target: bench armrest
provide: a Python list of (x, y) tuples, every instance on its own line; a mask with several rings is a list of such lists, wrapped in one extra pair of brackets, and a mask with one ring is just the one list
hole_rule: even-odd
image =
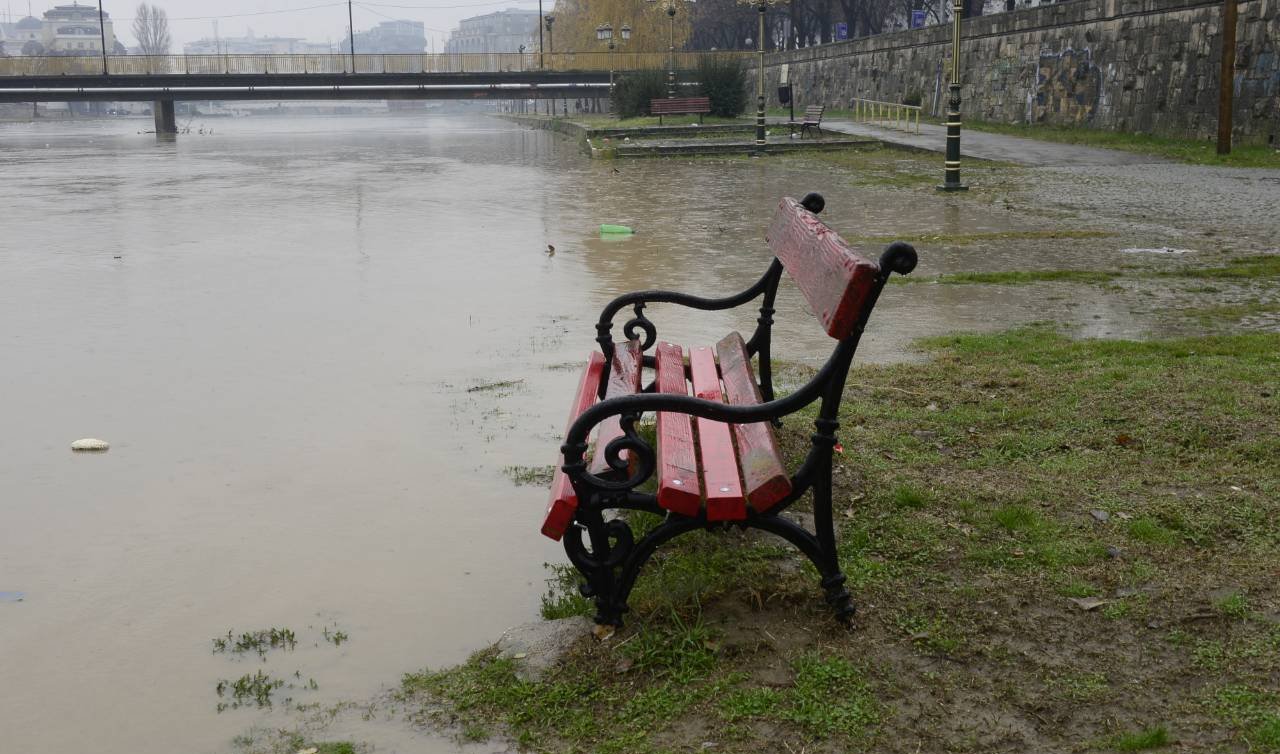
[(762, 277), (754, 284), (742, 292), (722, 298), (713, 298), (666, 290), (647, 290), (631, 292), (615, 298), (603, 310), (597, 323), (597, 341), (606, 357), (611, 360), (613, 353), (613, 341), (611, 333), (614, 319), (618, 312), (629, 306), (634, 307), (634, 317), (624, 324), (623, 334), (629, 340), (638, 338), (637, 328), (644, 331), (644, 338), (641, 342), (641, 350), (646, 352), (656, 341), (656, 326), (642, 313), (645, 306), (652, 303), (670, 303), (698, 310), (712, 311), (736, 308), (750, 302), (776, 288), (782, 272), (782, 265), (776, 258)]

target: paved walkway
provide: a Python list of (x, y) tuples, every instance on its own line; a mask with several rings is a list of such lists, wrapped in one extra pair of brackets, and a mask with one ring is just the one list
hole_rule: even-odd
[[(1030, 166), (1128, 165), (1162, 163), (1169, 162), (1160, 157), (1110, 149), (1037, 140), (964, 129), (961, 140), (963, 157), (1000, 161)], [(920, 134), (843, 120), (823, 120), (822, 129), (849, 134), (873, 137), (885, 142), (940, 153), (945, 151), (945, 130), (943, 126), (921, 123)]]

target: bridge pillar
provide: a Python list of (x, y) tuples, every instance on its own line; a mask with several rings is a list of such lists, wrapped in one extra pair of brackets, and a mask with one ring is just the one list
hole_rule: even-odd
[(173, 135), (177, 134), (175, 103), (173, 99), (155, 100), (153, 108), (156, 135)]

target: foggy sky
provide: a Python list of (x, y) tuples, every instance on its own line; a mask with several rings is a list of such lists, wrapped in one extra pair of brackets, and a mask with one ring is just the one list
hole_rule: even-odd
[[(174, 45), (172, 53), (181, 53), (183, 44), (213, 35), (213, 16), (217, 17), (219, 36), (243, 36), (249, 28), (258, 36), (281, 36), (302, 37), (312, 41), (338, 41), (346, 35), (347, 23), (347, 0), (148, 0), (168, 12)], [(434, 41), (436, 52), (442, 51), (445, 41), (460, 19), (510, 8), (537, 9), (537, 0), (355, 0), (352, 5), (356, 32), (370, 28), (383, 20), (402, 19), (421, 21), (425, 24), (427, 38)], [(104, 11), (110, 14), (116, 34), (127, 47), (137, 44), (130, 28), (138, 0), (102, 0)], [(36, 18), (54, 5), (70, 4), (73, 0), (0, 0), (0, 12), (7, 21), (10, 11), (15, 21), (31, 12)], [(554, 0), (543, 0), (544, 12), (550, 12)], [(83, 5), (93, 5), (97, 0), (74, 0)]]

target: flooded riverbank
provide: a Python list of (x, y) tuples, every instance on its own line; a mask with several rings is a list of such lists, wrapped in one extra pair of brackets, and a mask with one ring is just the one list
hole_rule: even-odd
[[(0, 605), (0, 729), (13, 751), (68, 752), (86, 744), (105, 752), (225, 751), (248, 726), (292, 724), (283, 711), (216, 710), (216, 683), (262, 669), (300, 683), (292, 699), (304, 705), (367, 698), (408, 670), (455, 663), (537, 612), (546, 562), (564, 559), (559, 547), (536, 534), (546, 494), (538, 487), (513, 487), (502, 469), (552, 461), (577, 365), (592, 346), (594, 318), (611, 295), (649, 285), (721, 294), (746, 288), (769, 262), (762, 234), (779, 195), (824, 192), (829, 222), (850, 237), (1029, 234), (1050, 222), (1041, 215), (852, 181), (844, 170), (802, 160), (653, 161), (615, 166), (583, 159), (572, 141), (491, 118), (408, 116), (226, 120), (215, 134), (160, 143), (125, 122), (0, 125), (0, 188), (4, 209), (0, 256), (0, 413), (9, 429), (0, 440), (0, 592), (22, 591), (24, 601)], [(1045, 288), (920, 285), (889, 290), (860, 357), (878, 362), (909, 359), (912, 338), (962, 329), (993, 329), (1050, 317), (1088, 333), (1142, 335), (1151, 323), (1097, 288), (1046, 300)], [(919, 274), (1061, 266), (1053, 243), (935, 249), (925, 240)], [(779, 301), (777, 356), (811, 363), (831, 345), (789, 290)], [(654, 306), (651, 315), (663, 337), (701, 343), (754, 323), (753, 312), (690, 317)], [(286, 626), (300, 637), (296, 649), (237, 659), (210, 651), (216, 636)], [(377, 735), (381, 751), (452, 751), (393, 722)], [(1124, 234), (1079, 246), (1071, 264), (1120, 265)], [(602, 241), (595, 230), (604, 222), (635, 226), (640, 233), (620, 244)], [(113, 446), (106, 455), (72, 455), (70, 441), (99, 436)], [(351, 640), (334, 647), (323, 631), (343, 630)]]

